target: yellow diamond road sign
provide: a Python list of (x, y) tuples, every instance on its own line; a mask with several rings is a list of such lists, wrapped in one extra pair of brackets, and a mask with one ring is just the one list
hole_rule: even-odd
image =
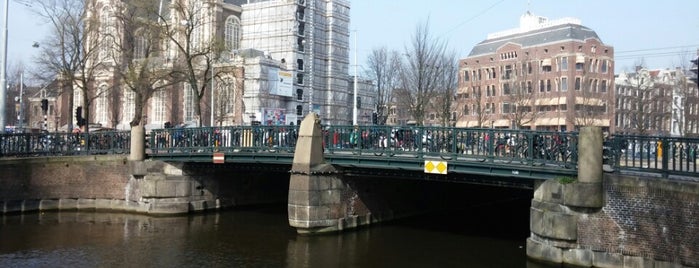
[(434, 161), (426, 160), (424, 164), (424, 171), (425, 173), (438, 174), (447, 174), (447, 162), (445, 161)]

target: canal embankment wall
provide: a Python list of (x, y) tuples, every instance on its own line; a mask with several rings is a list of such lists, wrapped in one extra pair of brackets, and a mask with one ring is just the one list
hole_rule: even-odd
[(527, 242), (527, 253), (532, 258), (551, 262), (571, 264), (586, 267), (699, 267), (699, 183), (692, 181), (633, 175), (611, 174), (605, 174), (601, 186), (603, 197), (603, 204), (599, 207), (584, 207), (567, 204), (566, 200), (575, 195), (582, 199), (587, 195), (568, 190), (575, 188), (575, 184), (552, 180), (538, 183), (532, 203), (530, 225), (531, 235)]
[(184, 163), (171, 164), (160, 161), (130, 161), (124, 156), (78, 156), (74, 157), (33, 158), (3, 159), (0, 163), (0, 210), (3, 214), (50, 210), (72, 210), (76, 209), (111, 210), (151, 214), (177, 214), (239, 206), (284, 202), (288, 194), (288, 173), (236, 169), (226, 165), (214, 167), (210, 164)]

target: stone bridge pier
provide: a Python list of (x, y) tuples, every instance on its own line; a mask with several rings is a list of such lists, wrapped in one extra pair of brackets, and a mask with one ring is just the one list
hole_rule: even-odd
[(289, 224), (297, 229), (298, 233), (307, 234), (333, 232), (354, 228), (364, 225), (419, 214), (437, 207), (448, 207), (451, 201), (441, 192), (448, 190), (445, 186), (425, 183), (418, 180), (396, 179), (377, 177), (353, 176), (349, 170), (343, 170), (324, 161), (320, 123), (314, 113), (304, 119), (301, 125), (290, 176), (288, 200), (288, 214)]

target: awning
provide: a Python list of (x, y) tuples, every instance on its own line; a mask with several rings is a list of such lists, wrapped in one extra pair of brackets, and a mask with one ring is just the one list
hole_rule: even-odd
[(499, 119), (492, 122), (492, 123), (494, 127), (510, 127), (510, 120), (506, 119)]
[(551, 66), (551, 59), (545, 59), (543, 60), (542, 61), (542, 66)]
[(576, 63), (585, 63), (585, 57), (581, 55), (577, 55), (579, 56), (576, 56)]
[(553, 118), (537, 118), (535, 121), (536, 126), (553, 126), (564, 125), (566, 121), (565, 122), (565, 118), (561, 117), (557, 117)]
[(604, 105), (604, 101), (601, 99), (596, 98), (592, 98), (576, 97), (575, 99), (575, 103), (578, 104), (593, 106), (602, 106)]
[(558, 97), (556, 98), (540, 98), (535, 100), (535, 105), (538, 106), (547, 105), (545, 106), (552, 105), (557, 105), (566, 104), (566, 97)]

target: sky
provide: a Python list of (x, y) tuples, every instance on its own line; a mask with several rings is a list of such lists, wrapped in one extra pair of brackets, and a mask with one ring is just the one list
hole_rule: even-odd
[[(360, 69), (366, 64), (366, 58), (372, 49), (384, 46), (402, 52), (418, 25), (429, 23), (431, 35), (447, 42), (460, 58), (466, 57), (474, 45), (486, 39), (487, 34), (519, 27), (519, 17), (528, 10), (537, 15), (553, 19), (572, 17), (580, 19), (583, 25), (593, 29), (605, 44), (612, 45), (615, 50), (616, 73), (632, 70), (634, 65), (642, 61), (651, 69), (673, 68), (681, 64), (688, 65), (688, 60), (696, 55), (699, 44), (699, 1), (693, 0), (638, 1), (628, 0), (444, 0), (350, 0), (350, 17), (351, 75), (355, 64), (355, 36), (357, 45), (356, 54)], [(30, 68), (38, 50), (32, 47), (33, 42), (41, 42), (48, 34), (48, 24), (41, 20), (26, 6), (14, 0), (9, 0), (8, 19), (8, 62), (10, 66), (21, 61)], [(0, 16), (4, 19), (4, 1), (2, 1)]]
[[(546, 17), (552, 20), (567, 17), (579, 18), (583, 25), (595, 31), (603, 43), (613, 46), (615, 51), (615, 72), (631, 71), (636, 64), (643, 61), (646, 67), (653, 69), (676, 68), (681, 62), (686, 66), (690, 65), (689, 60), (696, 56), (699, 48), (699, 0), (634, 1), (628, 0), (481, 0), (474, 1), (460, 0), (431, 0), (427, 1), (403, 0), (351, 0), (351, 45), (353, 50), (356, 36), (358, 62), (360, 67), (366, 66), (366, 58), (372, 49), (383, 46), (403, 52), (417, 26), (429, 23), (430, 34), (447, 42), (460, 58), (466, 57), (474, 46), (485, 39), (488, 34), (519, 27), (519, 17), (528, 10), (536, 15)], [(350, 55), (350, 61), (354, 64), (354, 55)], [(685, 55), (683, 61), (680, 55)]]

